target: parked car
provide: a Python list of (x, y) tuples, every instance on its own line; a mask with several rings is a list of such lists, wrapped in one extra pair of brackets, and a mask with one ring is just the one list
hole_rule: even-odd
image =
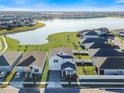
[(6, 74), (6, 72), (4, 71), (2, 72), (0, 72), (0, 77), (4, 77)]
[(22, 74), (22, 72), (17, 72), (15, 76), (15, 78), (20, 78)]

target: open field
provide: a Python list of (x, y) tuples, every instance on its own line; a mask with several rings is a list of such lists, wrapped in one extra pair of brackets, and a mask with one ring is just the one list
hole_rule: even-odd
[(37, 45), (19, 45), (19, 42), (16, 40), (6, 37), (7, 42), (8, 46), (8, 50), (14, 50), (26, 52), (27, 51), (36, 51), (34, 50), (43, 51), (48, 51), (52, 48), (61, 47), (67, 47), (72, 48), (78, 50), (82, 50), (79, 44), (79, 40), (76, 35), (76, 32), (62, 32), (64, 33), (59, 33), (53, 34), (49, 36), (48, 35), (48, 40), (49, 42), (45, 44)]
[(45, 25), (45, 24), (37, 22), (35, 25), (31, 26), (18, 27), (11, 29), (0, 29), (0, 35), (9, 34), (15, 33), (24, 32), (31, 30), (37, 29), (38, 28), (46, 26)]

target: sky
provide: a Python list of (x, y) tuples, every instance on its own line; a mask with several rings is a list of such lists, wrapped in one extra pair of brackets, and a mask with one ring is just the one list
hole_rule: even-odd
[(11, 11), (9, 10), (14, 11), (124, 11), (124, 0), (0, 0), (0, 10), (6, 11), (5, 10)]

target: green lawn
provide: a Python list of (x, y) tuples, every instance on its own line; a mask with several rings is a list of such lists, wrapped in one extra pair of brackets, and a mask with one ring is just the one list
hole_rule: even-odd
[(90, 56), (86, 55), (75, 55), (76, 60), (77, 59), (86, 60), (90, 60), (91, 59)]
[(95, 67), (93, 66), (84, 66), (85, 74), (88, 75), (95, 75), (96, 74), (95, 71)]
[(83, 66), (77, 66), (77, 74), (80, 75), (85, 75), (83, 68)]
[(43, 72), (41, 80), (41, 82), (46, 82), (48, 77), (48, 60), (46, 60), (46, 62)]
[(37, 50), (42, 51), (48, 51), (52, 48), (61, 47), (67, 47), (72, 48), (76, 50), (81, 50), (79, 42), (79, 40), (76, 35), (76, 32), (62, 32), (64, 33), (59, 33), (53, 34), (49, 36), (48, 37), (48, 41), (50, 41), (46, 44), (38, 45), (24, 45), (26, 46), (22, 45), (19, 45), (19, 41), (18, 43), (17, 41), (13, 39), (7, 38), (7, 42), (9, 47), (8, 50), (12, 50), (25, 51), (23, 52), (29, 51), (33, 51)]
[(77, 66), (77, 74), (80, 75), (95, 75), (96, 74), (95, 71), (95, 67), (91, 66)]

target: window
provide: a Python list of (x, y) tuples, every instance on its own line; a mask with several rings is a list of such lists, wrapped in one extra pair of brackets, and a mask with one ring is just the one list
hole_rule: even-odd
[(34, 69), (34, 72), (39, 72), (39, 69)]
[(58, 60), (54, 60), (54, 63), (58, 63)]

